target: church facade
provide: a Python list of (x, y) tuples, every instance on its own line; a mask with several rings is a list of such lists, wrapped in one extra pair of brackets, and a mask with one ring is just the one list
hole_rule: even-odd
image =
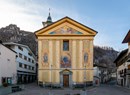
[(49, 13), (49, 16), (46, 22), (43, 22), (44, 27), (41, 29), (35, 32), (36, 37), (37, 35), (38, 43), (38, 62), (39, 66), (38, 71), (38, 79), (39, 85), (41, 84), (44, 86), (50, 85), (54, 86), (67, 87), (71, 87), (74, 85), (84, 85), (84, 83), (88, 83), (92, 84), (93, 80), (93, 44), (94, 38), (97, 33), (96, 31), (72, 19), (68, 17), (65, 17), (55, 22), (52, 22), (50, 15)]

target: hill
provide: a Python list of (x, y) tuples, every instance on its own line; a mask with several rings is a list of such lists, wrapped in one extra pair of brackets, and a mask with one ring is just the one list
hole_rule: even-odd
[(20, 28), (13, 24), (9, 24), (11, 25), (4, 27), (0, 29), (0, 40), (3, 42), (13, 42), (26, 45), (30, 47), (30, 49), (34, 52), (32, 53), (36, 54), (36, 49), (37, 45), (36, 38), (34, 34), (34, 33), (22, 30), (20, 30)]
[(94, 49), (94, 63), (97, 65), (101, 66), (106, 67), (111, 70), (114, 71), (112, 70), (116, 69), (116, 65), (113, 63), (117, 56), (119, 52), (115, 50), (111, 47), (105, 46), (106, 47), (95, 46)]
[[(20, 28), (13, 24), (10, 24), (10, 25), (0, 29), (0, 40), (2, 40), (4, 42), (14, 42), (26, 45), (28, 45), (30, 48), (34, 53), (35, 55), (37, 51), (36, 52), (37, 46), (36, 38), (34, 34), (34, 33), (22, 30), (20, 30)], [(96, 46), (94, 48), (94, 63), (100, 65), (110, 68), (115, 68), (115, 64), (113, 64), (113, 62), (117, 56), (117, 54), (118, 52), (112, 48), (110, 47), (106, 47), (108, 46), (104, 47)]]

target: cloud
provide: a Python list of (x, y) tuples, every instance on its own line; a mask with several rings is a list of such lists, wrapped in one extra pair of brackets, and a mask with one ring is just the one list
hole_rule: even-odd
[(16, 6), (18, 5), (10, 4), (10, 2), (0, 1), (0, 11), (1, 9), (0, 13), (1, 11), (0, 19), (1, 23), (0, 24), (1, 28), (3, 26), (5, 26), (11, 23), (16, 24), (24, 29), (24, 28), (28, 30), (31, 30), (31, 27), (30, 26), (26, 26), (27, 23), (27, 25), (31, 24), (34, 19), (32, 18), (35, 18), (35, 15), (31, 15), (24, 13), (23, 13), (25, 9), (21, 7)]
[(0, 1), (0, 8), (1, 12), (0, 21), (3, 23), (0, 23), (0, 27), (3, 27), (9, 25), (10, 23), (15, 24), (19, 25), (17, 26), (19, 27), (23, 30), (29, 31), (33, 32), (41, 28), (42, 28), (42, 21), (46, 21), (48, 14), (49, 8), (53, 7), (52, 11), (51, 12), (53, 21), (60, 19), (62, 17), (66, 16), (66, 14), (69, 14), (71, 18), (72, 17), (73, 17), (77, 19), (79, 18), (77, 14), (73, 13), (72, 15), (71, 11), (65, 10), (64, 8), (62, 9), (58, 9), (54, 6), (52, 6), (48, 4), (50, 2), (43, 2), (43, 0), (41, 4), (41, 2), (36, 2), (32, 0), (4, 0)]
[[(68, 16), (81, 23), (82, 23), (87, 26), (94, 29), (95, 30), (99, 32), (95, 38), (94, 43), (97, 45), (106, 46), (111, 46), (117, 48), (124, 46), (125, 45), (121, 45), (121, 42), (122, 40), (129, 28), (129, 23), (126, 21), (129, 21), (129, 17), (126, 18), (125, 15), (123, 17), (118, 15), (109, 15), (107, 16), (108, 13), (105, 15), (99, 13), (95, 15), (95, 12), (97, 12), (97, 10), (92, 10), (98, 7), (95, 7), (94, 8), (88, 7), (88, 9), (85, 5), (85, 9), (83, 6), (77, 7), (78, 3), (77, 5), (78, 2), (72, 2), (74, 1), (69, 2), (69, 0), (68, 1), (48, 0), (0, 0), (0, 18), (1, 24), (0, 22), (0, 27), (4, 27), (12, 23), (13, 24), (15, 24), (23, 30), (29, 31), (33, 32), (43, 27), (42, 25), (42, 21), (46, 21), (48, 14), (49, 8), (51, 8), (51, 12), (52, 20), (55, 21), (60, 19), (63, 17)], [(94, 6), (92, 5), (90, 4), (90, 6)], [(60, 6), (57, 5), (61, 4), (60, 5)]]

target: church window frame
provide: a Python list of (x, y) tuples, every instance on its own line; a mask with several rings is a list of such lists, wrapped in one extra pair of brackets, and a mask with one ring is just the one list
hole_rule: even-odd
[(69, 40), (63, 40), (63, 51), (69, 51)]

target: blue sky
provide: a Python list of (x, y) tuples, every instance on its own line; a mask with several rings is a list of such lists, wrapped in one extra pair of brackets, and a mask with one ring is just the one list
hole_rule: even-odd
[(6, 26), (10, 24), (15, 24), (23, 30), (25, 30), (33, 32), (41, 28), (42, 28), (42, 21), (46, 21), (48, 15), (48, 11), (50, 7), (51, 9), (51, 14), (53, 21), (59, 20), (60, 19), (66, 16), (68, 16), (77, 21), (99, 32), (95, 38), (94, 43), (95, 45), (104, 46), (108, 46), (112, 47), (117, 50), (120, 51), (126, 48), (127, 48), (127, 44), (123, 44), (121, 43), (130, 28), (130, 4), (130, 0), (0, 0), (0, 14), (1, 12), (0, 19), (1, 23), (0, 24), (0, 28)]

